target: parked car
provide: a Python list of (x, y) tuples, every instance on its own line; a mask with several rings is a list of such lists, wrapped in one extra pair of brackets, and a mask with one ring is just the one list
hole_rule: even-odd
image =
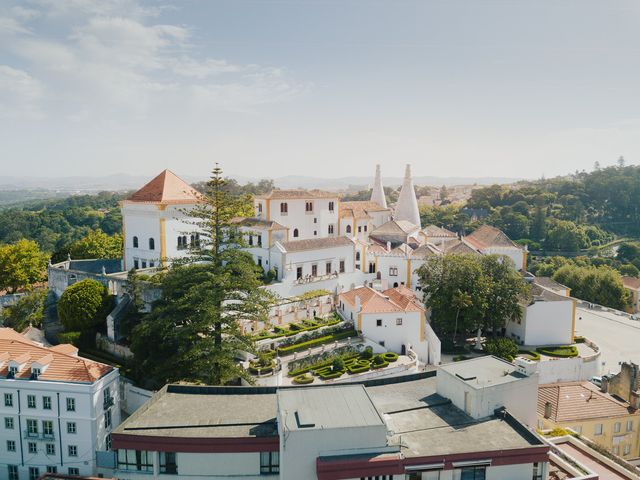
[(599, 387), (602, 387), (602, 377), (598, 376), (595, 376), (590, 379), (590, 382)]

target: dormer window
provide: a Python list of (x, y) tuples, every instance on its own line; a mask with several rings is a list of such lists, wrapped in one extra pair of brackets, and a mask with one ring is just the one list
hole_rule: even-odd
[(32, 367), (32, 373), (31, 375), (33, 379), (37, 379), (41, 373), (41, 369), (37, 367)]
[(18, 372), (18, 367), (16, 366), (10, 366), (9, 369), (9, 377), (11, 378), (15, 377), (15, 376)]

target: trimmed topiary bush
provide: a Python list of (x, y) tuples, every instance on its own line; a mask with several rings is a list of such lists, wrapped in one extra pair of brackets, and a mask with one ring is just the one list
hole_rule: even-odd
[(380, 369), (389, 366), (389, 363), (383, 360), (382, 363), (373, 363), (371, 364), (371, 368), (376, 369)]
[(371, 346), (367, 346), (360, 355), (363, 359), (369, 360), (373, 358), (373, 350)]
[(303, 385), (309, 384), (314, 382), (314, 377), (308, 374), (303, 374), (295, 377), (292, 381), (293, 383)]
[(537, 352), (551, 357), (566, 358), (570, 358), (578, 356), (578, 351), (576, 346), (572, 345), (566, 345), (568, 346), (550, 347), (541, 347), (536, 349)]
[(382, 355), (383, 359), (389, 363), (397, 361), (399, 357), (399, 355), (393, 352), (387, 352), (383, 354)]

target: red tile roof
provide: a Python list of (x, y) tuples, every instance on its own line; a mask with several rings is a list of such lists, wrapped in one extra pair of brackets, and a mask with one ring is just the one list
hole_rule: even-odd
[(483, 225), (464, 238), (465, 240), (472, 244), (475, 248), (482, 249), (492, 247), (514, 247), (520, 249), (524, 248), (514, 243), (506, 234), (505, 234), (500, 230), (494, 227), (487, 225)]
[(567, 382), (563, 383), (539, 385), (538, 392), (537, 412), (540, 416), (544, 416), (547, 402), (551, 404), (551, 421), (562, 422), (624, 416), (634, 412), (627, 403), (619, 400), (608, 394), (603, 393), (594, 385), (590, 382)]
[(254, 196), (257, 199), (318, 199), (323, 198), (332, 199), (338, 199), (339, 195), (338, 193), (329, 192), (315, 189), (311, 190), (295, 189), (286, 190), (282, 189), (275, 189), (267, 194)]
[(366, 219), (371, 218), (368, 212), (389, 211), (390, 209), (381, 207), (377, 202), (369, 201), (348, 201), (340, 203), (340, 218), (348, 218), (352, 217), (357, 219), (359, 218)]
[(37, 362), (41, 365), (47, 365), (46, 369), (39, 375), (38, 380), (45, 380), (87, 383), (92, 383), (114, 370), (112, 366), (81, 358), (62, 351), (66, 350), (70, 353), (72, 348), (77, 352), (74, 346), (61, 346), (48, 348), (41, 346), (9, 328), (0, 328), (0, 377), (7, 377), (9, 364), (12, 360), (18, 363), (28, 363), (14, 377), (18, 379), (29, 379), (31, 375), (31, 362)]
[(196, 203), (200, 201), (200, 194), (192, 187), (173, 173), (166, 169), (126, 200), (132, 202), (151, 203), (174, 204), (185, 204)]
[(408, 289), (399, 287), (389, 289), (381, 293), (369, 287), (360, 287), (347, 292), (340, 294), (340, 299), (355, 307), (356, 303), (356, 297), (359, 297), (362, 313), (378, 313), (401, 312), (417, 312), (423, 309), (415, 297), (414, 293)]

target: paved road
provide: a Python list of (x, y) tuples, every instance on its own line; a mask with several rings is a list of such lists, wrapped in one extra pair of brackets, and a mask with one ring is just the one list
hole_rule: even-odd
[(635, 321), (607, 312), (601, 312), (577, 307), (576, 334), (585, 336), (596, 343), (601, 348), (602, 373), (618, 373), (620, 369), (619, 362), (630, 361), (640, 365), (640, 321)]

